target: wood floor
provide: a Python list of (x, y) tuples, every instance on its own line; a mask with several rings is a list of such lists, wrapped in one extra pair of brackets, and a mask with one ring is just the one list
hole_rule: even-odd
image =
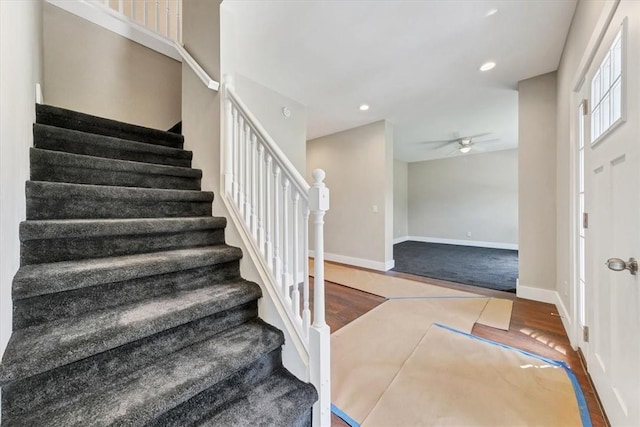
[[(560, 318), (554, 305), (517, 298), (514, 294), (474, 287), (395, 272), (389, 272), (385, 274), (443, 286), (449, 288), (469, 291), (484, 295), (514, 300), (511, 324), (508, 332), (476, 324), (471, 333), (483, 337), (553, 359), (565, 361), (575, 373), (585, 396), (594, 427), (609, 426), (608, 422), (601, 409), (589, 378), (584, 368), (579, 354), (572, 349)], [(384, 298), (326, 281), (326, 318), (332, 332), (337, 330), (384, 302)], [(343, 421), (332, 413), (332, 427), (349, 426)]]

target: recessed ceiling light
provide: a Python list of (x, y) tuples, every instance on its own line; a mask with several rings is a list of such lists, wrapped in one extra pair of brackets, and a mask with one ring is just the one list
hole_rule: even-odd
[(484, 63), (480, 68), (480, 71), (487, 71), (493, 69), (496, 65), (496, 63), (494, 62), (486, 62), (488, 63)]
[(498, 9), (497, 8), (493, 8), (489, 10), (488, 10), (486, 14), (484, 15), (487, 17), (491, 16), (497, 13), (498, 11)]
[(358, 108), (362, 111), (366, 111), (370, 109), (369, 105), (365, 104), (363, 104)]

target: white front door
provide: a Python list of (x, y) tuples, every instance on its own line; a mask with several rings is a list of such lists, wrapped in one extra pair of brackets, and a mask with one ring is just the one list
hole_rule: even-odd
[[(630, 270), (614, 271), (604, 264), (611, 258), (619, 258), (626, 262), (631, 258), (640, 259), (640, 0), (622, 0), (619, 5), (600, 45), (586, 76), (584, 92), (588, 100), (585, 134), (585, 196), (588, 225), (586, 232), (586, 321), (590, 330), (590, 339), (586, 351), (588, 369), (612, 426), (640, 426), (640, 273), (632, 275)], [(612, 268), (622, 268), (623, 264), (610, 263)]]

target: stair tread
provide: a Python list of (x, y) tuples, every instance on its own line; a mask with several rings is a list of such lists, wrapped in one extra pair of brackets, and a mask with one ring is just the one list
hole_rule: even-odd
[(202, 427), (227, 426), (292, 426), (305, 411), (309, 409), (317, 399), (317, 393), (314, 387), (308, 383), (304, 383), (282, 368), (258, 384), (242, 398), (229, 403), (214, 415), (197, 424)]
[(24, 418), (11, 420), (9, 424), (24, 425), (94, 426), (119, 425), (142, 425), (219, 382), (283, 344), (284, 340), (282, 333), (260, 321), (254, 320), (238, 326), (176, 352), (130, 374), (125, 383), (120, 380), (115, 387), (107, 383), (87, 397), (64, 407), (51, 410), (43, 409)]
[(159, 201), (202, 201), (206, 202), (213, 201), (213, 192), (194, 190), (182, 190), (128, 187), (116, 186), (106, 186), (86, 184), (77, 184), (56, 182), (34, 181), (27, 181), (26, 185), (27, 191), (27, 197), (32, 196), (37, 196), (55, 199), (66, 199), (75, 197), (81, 195), (86, 197), (91, 196), (96, 198), (115, 199), (141, 199)]
[(154, 164), (127, 160), (104, 158), (87, 155), (63, 152), (37, 148), (31, 148), (31, 161), (43, 162), (53, 167), (78, 168), (93, 169), (114, 172), (128, 172), (144, 174), (153, 174), (200, 179), (202, 176), (201, 170), (184, 167)]
[(0, 384), (6, 383), (47, 371), (152, 335), (194, 320), (220, 312), (256, 299), (262, 295), (258, 285), (244, 280), (185, 291), (132, 304), (91, 313), (80, 317), (65, 319), (14, 331), (7, 347), (0, 369)]
[(191, 160), (193, 156), (192, 152), (187, 150), (152, 144), (104, 135), (102, 135), (49, 125), (36, 123), (34, 125), (34, 147), (41, 148), (51, 149), (52, 141), (56, 140), (73, 143), (74, 151), (64, 151), (79, 154), (86, 154), (82, 149), (90, 146), (106, 148), (110, 150), (119, 150), (138, 153), (153, 154), (187, 160)]
[(241, 249), (224, 245), (213, 246), (201, 247), (104, 258), (99, 258), (28, 265), (21, 267), (16, 274), (13, 283), (13, 299), (21, 299), (41, 295), (109, 283), (118, 282), (135, 278), (150, 276), (205, 266), (236, 260), (242, 257)]
[(36, 119), (37, 123), (52, 125), (103, 135), (113, 136), (153, 144), (170, 146), (176, 148), (182, 148), (184, 137), (178, 134), (133, 124), (74, 111), (55, 106), (40, 104), (36, 104)]
[(224, 228), (226, 224), (226, 217), (173, 217), (171, 218), (147, 218), (103, 219), (77, 219), (31, 220), (23, 221), (20, 225), (20, 241), (60, 238), (87, 237), (102, 236), (131, 235), (188, 231)]

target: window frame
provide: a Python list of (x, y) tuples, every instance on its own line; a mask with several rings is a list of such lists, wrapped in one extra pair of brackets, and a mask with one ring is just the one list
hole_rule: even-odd
[[(627, 55), (626, 49), (627, 41), (627, 18), (625, 18), (619, 30), (613, 37), (609, 43), (608, 49), (604, 51), (599, 59), (600, 63), (595, 73), (589, 80), (589, 111), (590, 119), (589, 146), (594, 147), (605, 139), (626, 121), (627, 106), (625, 89), (627, 85), (626, 80), (627, 75), (626, 71)], [(603, 67), (608, 55), (612, 52), (618, 38), (620, 39), (620, 78), (615, 80), (604, 92), (602, 97), (599, 96), (598, 102), (594, 102), (594, 92), (593, 87), (595, 78), (601, 74)], [(611, 96), (614, 87), (619, 79), (620, 85), (620, 117), (613, 122), (594, 139), (594, 124), (597, 119), (601, 126), (603, 122), (599, 118), (594, 117), (594, 111), (601, 106), (604, 99)], [(610, 113), (611, 115), (611, 108), (609, 108)]]

